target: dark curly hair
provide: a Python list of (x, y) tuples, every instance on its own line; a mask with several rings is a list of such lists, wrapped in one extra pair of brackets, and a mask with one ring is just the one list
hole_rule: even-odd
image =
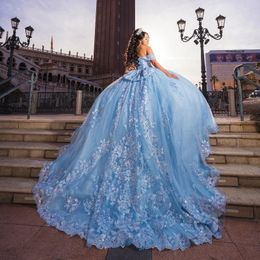
[[(144, 36), (148, 33), (141, 30), (143, 29), (139, 28), (135, 30), (134, 31), (132, 34), (128, 43), (128, 46), (125, 52), (124, 56), (125, 58), (124, 65), (126, 69), (132, 67), (138, 68), (137, 67), (138, 65), (138, 61), (137, 48), (140, 42), (144, 37)], [(140, 29), (141, 31), (141, 33), (136, 34)]]

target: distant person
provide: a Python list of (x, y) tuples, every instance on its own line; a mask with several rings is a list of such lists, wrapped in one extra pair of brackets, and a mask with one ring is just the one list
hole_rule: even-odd
[(224, 56), (221, 54), (216, 54), (216, 61), (219, 62), (223, 62), (224, 60)]
[(81, 127), (75, 132), (69, 145), (64, 148), (56, 160), (47, 163), (41, 171), (39, 181), (33, 188), (33, 192), (40, 216), (50, 225), (71, 235), (78, 235), (86, 240), (88, 246), (94, 245), (99, 248), (125, 247), (131, 245), (141, 249), (153, 248), (164, 249), (185, 249), (194, 244), (211, 243), (212, 237), (221, 238), (221, 223), (219, 219), (225, 208), (225, 196), (214, 187), (218, 174), (215, 168), (207, 164), (206, 159), (210, 152), (209, 133), (217, 132), (217, 126), (207, 102), (201, 92), (189, 81), (180, 75), (161, 66), (149, 45), (149, 34), (139, 28), (134, 31), (130, 39), (125, 55), (125, 74), (110, 85), (98, 96)]
[(233, 58), (231, 54), (227, 54), (226, 56), (225, 54), (225, 58), (226, 62), (232, 62), (233, 60)]
[(254, 60), (254, 58), (253, 54), (246, 54), (245, 58), (246, 56), (246, 61), (249, 62), (253, 62)]
[(243, 57), (242, 54), (235, 54), (235, 60), (238, 62), (242, 62), (243, 61)]

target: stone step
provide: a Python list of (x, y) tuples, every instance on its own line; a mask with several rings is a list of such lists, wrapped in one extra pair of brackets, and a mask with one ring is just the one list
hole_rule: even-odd
[[(215, 164), (216, 168), (220, 171), (220, 177), (217, 184), (218, 186), (241, 187), (260, 187), (260, 168), (256, 166), (252, 165), (244, 165), (242, 164), (238, 166), (237, 164)], [(37, 178), (40, 171), (44, 164), (51, 160), (32, 158), (26, 158), (4, 157), (0, 157), (0, 177), (16, 177), (33, 178)]]
[(210, 154), (208, 162), (210, 163), (219, 164), (248, 164), (253, 165), (260, 166), (260, 147), (228, 147), (224, 146), (222, 147), (214, 146), (213, 145), (211, 154)]
[(210, 135), (210, 144), (213, 146), (221, 146), (240, 147), (260, 147), (260, 133), (218, 133), (220, 134), (216, 134)]
[(247, 188), (223, 187), (219, 187), (219, 190), (225, 194), (227, 199), (226, 216), (236, 217), (249, 218), (260, 219), (260, 189), (258, 188)]
[(40, 158), (53, 159), (57, 158), (58, 154), (60, 148), (66, 144), (64, 143), (58, 143), (36, 142), (1, 142), (0, 145), (0, 156), (13, 157), (18, 157)]
[(33, 129), (26, 129), (22, 128), (22, 129), (17, 128), (15, 129), (0, 129), (0, 141), (9, 141), (40, 142), (70, 142), (71, 136), (73, 132), (72, 130), (55, 130)]
[(218, 165), (213, 165), (218, 169), (220, 173), (220, 177), (217, 184), (218, 186), (222, 186), (247, 187), (259, 187), (260, 189), (260, 169), (258, 166), (250, 165), (246, 165), (240, 164), (242, 165), (232, 164), (216, 164)]
[[(0, 115), (0, 128), (3, 129), (42, 129), (55, 130), (59, 129), (68, 130), (74, 130), (80, 126), (86, 117), (87, 115), (85, 114), (78, 116), (71, 114), (61, 114), (59, 115), (32, 115), (30, 120), (27, 120), (25, 115)], [(260, 132), (260, 121), (251, 121), (247, 118), (242, 122), (238, 117), (234, 118), (228, 117), (226, 118), (219, 117), (215, 118), (218, 125), (221, 133), (237, 133), (241, 132), (246, 133), (251, 133)]]
[(32, 195), (32, 189), (35, 184), (36, 184), (37, 180), (35, 179), (24, 178), (14, 177), (0, 177), (0, 203), (12, 203), (31, 204), (35, 204), (35, 202)]
[[(58, 156), (58, 152), (61, 147), (67, 143), (60, 143), (38, 142), (0, 142), (0, 156), (13, 157), (24, 157), (39, 158), (54, 159)], [(260, 147), (245, 147), (241, 148), (233, 147), (224, 147), (213, 146), (211, 154), (209, 158), (209, 163), (222, 164), (230, 163), (245, 164), (255, 165), (260, 166)]]
[(260, 121), (252, 121), (248, 120), (244, 121), (240, 121), (238, 118), (232, 120), (232, 118), (216, 118), (216, 121), (219, 127), (219, 132), (222, 133), (259, 133), (260, 131)]
[[(235, 217), (256, 218), (260, 218), (260, 189), (254, 188), (241, 188), (225, 187), (221, 187), (220, 190), (222, 192), (226, 195), (227, 199), (227, 206), (226, 215), (229, 216)], [(8, 203), (31, 204), (36, 204), (32, 196), (32, 187), (36, 184), (37, 180), (33, 179), (14, 177), (0, 177), (0, 203)]]
[[(72, 133), (73, 135), (73, 130), (55, 130), (33, 129), (26, 129), (22, 128), (8, 129), (2, 128), (4, 129), (0, 129), (0, 141), (18, 141), (41, 142), (70, 142)], [(210, 144), (213, 146), (222, 146), (241, 147), (245, 146), (252, 147), (260, 147), (260, 133), (221, 133), (219, 134), (214, 134), (210, 135)]]
[(0, 128), (3, 129), (31, 129), (52, 130), (74, 130), (79, 127), (82, 123), (84, 119), (83, 115), (79, 117), (73, 115), (68, 118), (65, 114), (64, 118), (63, 119), (63, 115), (56, 116), (54, 117), (50, 115), (49, 117), (48, 115), (42, 118), (40, 117), (42, 116), (36, 116), (34, 119), (32, 116), (32, 119), (28, 120), (24, 117), (14, 116), (4, 117), (6, 116), (0, 116)]
[(44, 163), (48, 162), (49, 160), (44, 159), (30, 158), (24, 158), (4, 157), (0, 157), (0, 176), (5, 177), (11, 177), (11, 176), (15, 177), (36, 178), (37, 178), (41, 168), (43, 167)]

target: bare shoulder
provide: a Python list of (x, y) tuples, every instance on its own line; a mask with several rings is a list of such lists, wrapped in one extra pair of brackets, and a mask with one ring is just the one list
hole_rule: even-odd
[(146, 51), (148, 55), (151, 54), (153, 54), (153, 51), (151, 47), (150, 46), (146, 46)]

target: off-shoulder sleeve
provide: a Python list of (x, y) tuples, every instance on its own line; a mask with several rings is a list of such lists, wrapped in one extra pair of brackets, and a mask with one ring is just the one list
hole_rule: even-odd
[(153, 53), (149, 53), (151, 54), (147, 55), (147, 59), (149, 60), (153, 60), (156, 59), (154, 54)]

